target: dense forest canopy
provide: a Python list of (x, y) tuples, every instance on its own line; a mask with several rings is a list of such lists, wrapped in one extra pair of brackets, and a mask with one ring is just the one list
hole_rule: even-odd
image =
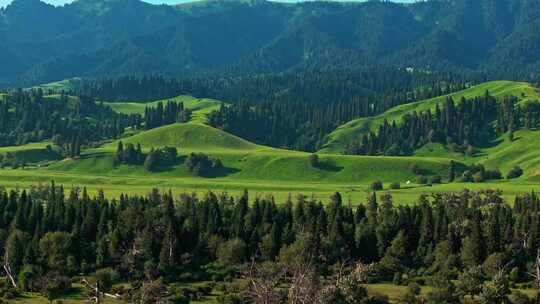
[(82, 95), (76, 98), (65, 94), (55, 94), (45, 96), (43, 91), (38, 89), (30, 91), (15, 90), (2, 95), (0, 102), (0, 146), (10, 146), (49, 140), (61, 147), (69, 146), (69, 149), (80, 149), (80, 146), (111, 138), (115, 138), (123, 134), (126, 127), (137, 125), (140, 119), (137, 115), (126, 115), (117, 113), (88, 96)]
[(176, 6), (154, 5), (138, 1), (98, 1), (80, 0), (64, 6), (55, 7), (36, 0), (16, 0), (0, 11), (0, 55), (2, 67), (0, 78), (3, 85), (26, 85), (79, 77), (162, 74), (174, 77), (219, 74), (234, 75), (302, 71), (362, 69), (366, 66), (380, 65), (426, 71), (478, 73), (494, 78), (529, 80), (538, 77), (540, 37), (537, 30), (540, 10), (538, 1), (520, 0), (485, 0), (421, 1), (407, 5), (386, 1), (371, 1), (355, 3), (305, 2), (290, 4), (258, 0), (242, 1), (205, 1)]
[[(93, 96), (101, 100), (124, 101), (145, 101), (173, 97), (180, 94), (189, 94), (202, 97), (209, 97), (230, 102), (209, 116), (209, 124), (249, 140), (271, 146), (310, 151), (320, 149), (324, 136), (340, 125), (352, 119), (378, 114), (396, 105), (433, 97), (463, 89), (481, 80), (449, 73), (428, 73), (378, 67), (360, 71), (324, 71), (308, 73), (256, 74), (232, 77), (217, 77), (174, 79), (158, 76), (137, 77), (133, 76), (89, 81), (84, 81), (70, 91), (74, 94), (83, 94)], [(152, 118), (156, 112), (173, 110), (149, 109), (145, 115), (146, 129), (162, 125), (159, 121)], [(173, 112), (172, 117), (179, 117)]]
[[(91, 198), (84, 189), (75, 188), (65, 195), (64, 187), (53, 185), (34, 187), (28, 191), (0, 190), (0, 252), (9, 271), (1, 292), (17, 298), (17, 291), (41, 291), (53, 299), (68, 291), (73, 276), (101, 282), (101, 291), (137, 303), (187, 303), (197, 297), (187, 288), (181, 288), (179, 283), (204, 280), (213, 282), (210, 289), (220, 285), (225, 291), (220, 303), (257, 303), (257, 297), (263, 296), (275, 303), (294, 298), (303, 300), (312, 299), (312, 303), (388, 303), (388, 299), (369, 297), (361, 284), (391, 281), (399, 285), (409, 285), (411, 290), (400, 303), (461, 303), (462, 299), (473, 296), (483, 303), (509, 303), (510, 286), (526, 283), (535, 284), (529, 273), (537, 274), (537, 249), (540, 243), (540, 200), (534, 193), (517, 196), (511, 207), (497, 191), (446, 193), (420, 196), (415, 205), (397, 206), (390, 194), (370, 194), (362, 204), (348, 202), (338, 193), (333, 194), (330, 203), (324, 206), (316, 199), (303, 196), (277, 203), (272, 197), (258, 197), (251, 201), (247, 192), (238, 197), (210, 192), (201, 197), (186, 192), (179, 196), (154, 190), (147, 196), (121, 195), (119, 199), (108, 200), (103, 193)], [(414, 289), (428, 283), (434, 288), (426, 295), (420, 295)], [(130, 282), (130, 288), (112, 288), (114, 282)], [(351, 260), (355, 266), (348, 271)]]
[(376, 132), (369, 132), (349, 144), (345, 152), (348, 154), (375, 155), (383, 154), (392, 156), (401, 155), (411, 155), (415, 150), (429, 143), (440, 143), (448, 147), (451, 151), (465, 153), (472, 157), (475, 152), (475, 147), (482, 147), (488, 145), (496, 138), (508, 132), (508, 136), (513, 140), (513, 132), (522, 128), (535, 131), (538, 127), (539, 104), (535, 102), (529, 102), (522, 106), (518, 105), (516, 97), (508, 96), (499, 102), (486, 91), (485, 96), (469, 100), (463, 98), (457, 103), (449, 97), (441, 108), (437, 103), (433, 114), (430, 110), (420, 113), (414, 112), (403, 115), (400, 125), (395, 122), (389, 123), (386, 119)]

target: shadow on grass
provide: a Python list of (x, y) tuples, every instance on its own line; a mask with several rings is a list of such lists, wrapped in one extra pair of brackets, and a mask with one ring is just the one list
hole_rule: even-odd
[(329, 160), (327, 160), (319, 163), (319, 164), (317, 167), (318, 169), (330, 172), (339, 172), (343, 170), (344, 168), (344, 167), (336, 165), (333, 161)]
[(170, 172), (172, 172), (177, 169), (174, 168), (175, 165), (180, 165), (184, 164), (185, 160), (186, 160), (187, 156), (178, 156), (173, 160), (175, 161), (164, 162), (160, 162), (157, 166), (152, 172), (157, 173)]
[(210, 169), (210, 172), (205, 173), (202, 177), (207, 178), (218, 178), (225, 177), (232, 174), (237, 173), (241, 171), (240, 169), (227, 167), (222, 167), (224, 168), (216, 169)]
[[(179, 156), (173, 161), (160, 163), (152, 172), (156, 173), (173, 172), (178, 169), (176, 166), (184, 165), (187, 158), (187, 156)], [(208, 178), (221, 178), (241, 171), (240, 169), (227, 167), (222, 168), (218, 169), (211, 168), (206, 172), (199, 177)]]
[(101, 157), (108, 155), (111, 155), (111, 153), (107, 152), (91, 152), (89, 153), (85, 152), (85, 153), (80, 155), (79, 158), (80, 159), (87, 159)]

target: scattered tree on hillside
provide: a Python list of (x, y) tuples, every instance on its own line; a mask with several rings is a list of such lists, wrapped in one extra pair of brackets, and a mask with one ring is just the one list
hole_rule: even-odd
[(218, 171), (223, 168), (223, 164), (219, 158), (211, 158), (207, 155), (202, 153), (192, 153), (185, 159), (185, 164), (187, 171), (197, 176), (204, 176), (214, 171)]
[(517, 178), (523, 175), (523, 171), (519, 166), (515, 166), (509, 171), (507, 177), (508, 179), (512, 179)]
[(123, 142), (119, 140), (118, 144), (117, 149), (115, 156), (115, 163), (120, 164), (139, 165), (143, 163), (145, 157), (142, 151), (141, 145), (138, 142), (136, 147), (132, 143), (128, 143), (126, 147), (124, 148)]
[(317, 154), (310, 154), (309, 159), (310, 166), (313, 168), (318, 168), (320, 164), (319, 162), (319, 158)]
[(181, 102), (169, 101), (164, 105), (161, 101), (154, 107), (146, 107), (144, 116), (145, 122), (145, 126), (146, 130), (152, 129), (158, 127), (165, 125), (172, 124), (176, 122), (186, 122), (190, 120), (191, 116), (191, 110), (184, 108), (184, 104)]
[(172, 164), (176, 160), (178, 153), (176, 147), (162, 147), (164, 148), (152, 149), (146, 157), (144, 162), (144, 166), (147, 171), (152, 172), (156, 171), (159, 167)]

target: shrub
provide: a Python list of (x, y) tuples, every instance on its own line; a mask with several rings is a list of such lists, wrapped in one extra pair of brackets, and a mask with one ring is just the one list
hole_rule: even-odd
[(437, 175), (433, 176), (431, 178), (431, 183), (434, 184), (439, 184), (443, 181), (442, 180), (441, 176)]
[(421, 176), (417, 176), (417, 184), (427, 184), (428, 182), (428, 181), (427, 177), (420, 175)]
[(470, 171), (466, 171), (464, 172), (463, 172), (461, 180), (463, 182), (471, 182), (473, 181), (473, 177), (471, 172)]
[(419, 284), (414, 282), (408, 285), (408, 292), (409, 292), (415, 295), (419, 295), (421, 291), (421, 288)]
[(370, 189), (374, 191), (378, 191), (383, 190), (383, 184), (380, 180), (376, 180), (378, 181), (375, 181), (371, 184)]
[(485, 178), (488, 180), (497, 180), (502, 179), (502, 174), (499, 169), (494, 169), (496, 170), (489, 170), (485, 172)]
[(409, 171), (416, 175), (419, 175), (421, 173), (421, 169), (419, 167), (416, 163), (414, 163), (409, 166)]
[(223, 165), (220, 159), (216, 158), (211, 158), (207, 155), (203, 153), (192, 153), (185, 159), (185, 164), (187, 171), (191, 173), (196, 176), (204, 176), (208, 174), (214, 170), (219, 170), (223, 168)]
[(480, 172), (476, 172), (473, 176), (473, 179), (475, 183), (481, 183), (485, 181), (484, 173), (479, 171)]
[(100, 286), (104, 291), (108, 291), (112, 288), (113, 284), (117, 281), (119, 276), (113, 269), (109, 268), (105, 268), (96, 271), (95, 276), (96, 281), (99, 282)]
[(309, 162), (311, 167), (315, 168), (319, 167), (319, 158), (317, 154), (311, 154), (309, 157)]
[(517, 178), (523, 175), (523, 170), (518, 166), (514, 166), (509, 172), (507, 176), (508, 180), (509, 179)]
[(240, 239), (233, 239), (223, 243), (218, 249), (217, 253), (219, 262), (224, 265), (238, 264), (244, 261), (247, 253), (247, 247), (245, 243)]
[(392, 189), (400, 189), (400, 183), (398, 182), (394, 182), (390, 184), (389, 188)]

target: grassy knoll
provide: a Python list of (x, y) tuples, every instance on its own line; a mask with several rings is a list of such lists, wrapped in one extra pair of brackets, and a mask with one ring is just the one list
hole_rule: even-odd
[(137, 114), (144, 115), (146, 107), (155, 107), (161, 102), (165, 104), (168, 101), (182, 102), (185, 108), (193, 110), (192, 121), (201, 123), (205, 123), (207, 114), (214, 110), (218, 110), (222, 103), (223, 102), (217, 100), (204, 98), (201, 99), (186, 95), (182, 95), (173, 98), (149, 102), (105, 102), (104, 104), (108, 105), (116, 112), (128, 114)]
[(455, 101), (459, 101), (462, 97), (467, 98), (472, 98), (484, 95), (487, 90), (491, 95), (498, 98), (506, 96), (515, 96), (519, 98), (521, 103), (537, 100), (540, 100), (540, 90), (531, 86), (527, 83), (508, 81), (491, 81), (454, 93), (448, 95), (397, 106), (377, 116), (362, 118), (353, 120), (339, 127), (327, 136), (326, 143), (320, 152), (327, 153), (342, 153), (348, 143), (354, 138), (358, 138), (363, 134), (370, 131), (376, 131), (386, 118), (391, 124), (394, 120), (399, 123), (403, 115), (415, 111), (419, 112), (429, 110), (434, 110), (437, 104), (442, 104), (448, 96), (452, 97)]
[(46, 148), (51, 144), (48, 142), (42, 142), (40, 143), (32, 143), (24, 145), (19, 146), (5, 147), (0, 147), (0, 155), (7, 158), (8, 156), (16, 158), (21, 164), (29, 165), (30, 164), (44, 164), (49, 162), (61, 160), (62, 159), (61, 155), (57, 152), (51, 149)]
[[(157, 128), (140, 133), (121, 140), (125, 143), (141, 144), (144, 149), (149, 149), (153, 147), (168, 146), (199, 151), (218, 151), (231, 150), (238, 151), (261, 150), (273, 150), (270, 148), (256, 145), (250, 142), (218, 129), (196, 122), (178, 123)], [(104, 150), (115, 151), (118, 142), (114, 142), (104, 146)]]
[(46, 149), (47, 144), (48, 145), (52, 143), (49, 142), (41, 142), (37, 143), (31, 143), (23, 145), (18, 146), (0, 147), (0, 154), (11, 152), (25, 151), (30, 150), (35, 150)]
[(40, 88), (44, 90), (51, 90), (59, 92), (60, 91), (65, 90), (63, 91), (68, 91), (75, 88), (76, 83), (81, 80), (80, 79), (75, 78), (71, 79), (67, 79), (59, 81), (49, 83), (40, 85), (33, 88)]
[(447, 148), (440, 144), (430, 144), (423, 147), (415, 152), (415, 156), (420, 157), (436, 157), (452, 159), (468, 164), (477, 163), (484, 164), (487, 168), (492, 169), (499, 168), (505, 175), (513, 166), (520, 166), (525, 172), (525, 176), (534, 177), (540, 175), (540, 132), (528, 130), (519, 130), (514, 133), (514, 140), (510, 141), (507, 135), (504, 135), (494, 141), (490, 147), (483, 148), (479, 148), (473, 157), (468, 157), (461, 153), (449, 151)]

